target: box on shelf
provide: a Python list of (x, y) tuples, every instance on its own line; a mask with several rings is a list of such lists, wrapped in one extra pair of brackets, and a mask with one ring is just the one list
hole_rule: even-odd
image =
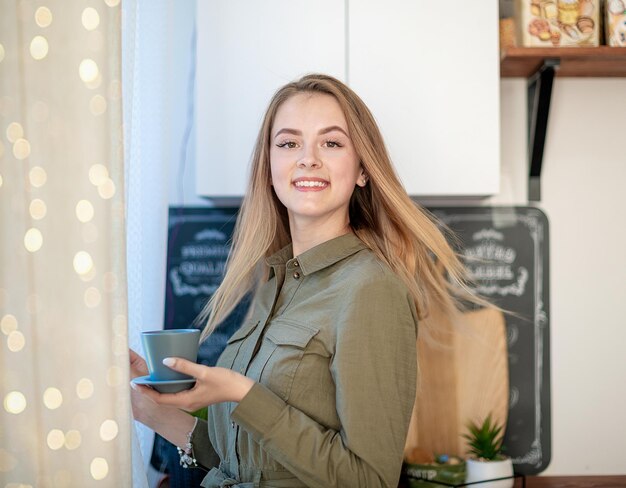
[(516, 0), (516, 10), (518, 45), (525, 47), (594, 47), (600, 45), (600, 0)]
[(613, 46), (626, 47), (626, 6), (623, 0), (607, 0), (606, 5), (605, 27), (606, 41), (606, 45)]

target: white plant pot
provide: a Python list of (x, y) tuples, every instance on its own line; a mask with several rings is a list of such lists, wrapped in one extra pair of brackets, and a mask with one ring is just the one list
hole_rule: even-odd
[[(511, 458), (498, 461), (480, 461), (473, 459), (466, 460), (466, 482), (468, 483), (513, 476), (513, 467)], [(502, 480), (474, 485), (477, 488), (512, 488), (514, 485), (514, 479)]]

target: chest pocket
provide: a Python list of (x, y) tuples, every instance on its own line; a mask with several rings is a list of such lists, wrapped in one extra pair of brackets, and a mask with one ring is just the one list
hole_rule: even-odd
[(309, 344), (314, 336), (318, 333), (319, 329), (306, 325), (282, 319), (275, 319), (266, 330), (263, 346), (267, 351), (260, 378), (260, 382), (279, 395), (286, 401), (289, 397), (295, 375)]
[(249, 322), (245, 322), (228, 340), (225, 348), (217, 362), (216, 366), (232, 369), (234, 361), (241, 347), (245, 340), (255, 329), (259, 325), (260, 321), (256, 320), (250, 320)]

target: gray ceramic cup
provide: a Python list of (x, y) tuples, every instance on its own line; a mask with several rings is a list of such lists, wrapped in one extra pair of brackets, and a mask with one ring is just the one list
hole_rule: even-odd
[(165, 381), (191, 379), (190, 376), (177, 372), (166, 366), (162, 363), (163, 359), (170, 357), (177, 357), (186, 359), (193, 362), (197, 362), (197, 357), (199, 342), (200, 330), (196, 329), (169, 329), (163, 330), (142, 332), (142, 343), (151, 380), (158, 381)]

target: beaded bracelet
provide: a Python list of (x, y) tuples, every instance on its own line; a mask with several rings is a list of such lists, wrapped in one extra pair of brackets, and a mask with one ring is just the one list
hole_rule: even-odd
[(177, 446), (177, 450), (180, 457), (180, 465), (186, 469), (190, 467), (198, 467), (195, 457), (191, 440), (192, 435), (196, 427), (198, 422), (198, 418), (196, 416), (194, 425), (192, 429), (186, 434), (187, 442), (183, 448)]

